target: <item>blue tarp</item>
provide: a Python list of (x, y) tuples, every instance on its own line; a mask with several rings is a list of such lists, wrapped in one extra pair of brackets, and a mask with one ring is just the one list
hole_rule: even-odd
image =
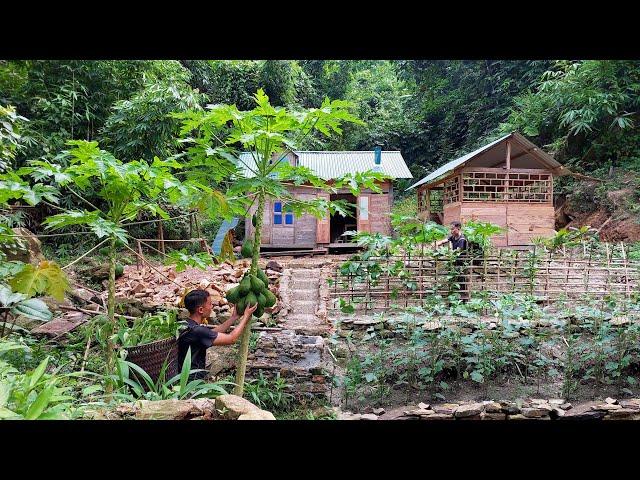
[(235, 228), (239, 222), (239, 218), (235, 217), (230, 221), (224, 220), (218, 231), (214, 240), (212, 244), (212, 250), (215, 255), (220, 255), (223, 241), (228, 231)]

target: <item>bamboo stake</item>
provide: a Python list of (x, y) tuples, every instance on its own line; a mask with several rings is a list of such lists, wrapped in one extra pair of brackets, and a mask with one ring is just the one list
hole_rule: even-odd
[(165, 253), (165, 249), (163, 233), (163, 229), (162, 222), (158, 220), (158, 249), (161, 250), (163, 254)]
[(141, 258), (143, 258), (143, 254), (142, 250), (141, 241), (139, 240), (136, 241), (137, 244), (137, 248), (139, 256), (136, 256), (136, 262), (137, 270), (139, 270), (142, 265)]
[(627, 255), (626, 255), (624, 243), (621, 240), (620, 244), (622, 252), (622, 256), (624, 263), (624, 271), (626, 291), (626, 297), (628, 300), (631, 296), (629, 286), (629, 276), (627, 266)]

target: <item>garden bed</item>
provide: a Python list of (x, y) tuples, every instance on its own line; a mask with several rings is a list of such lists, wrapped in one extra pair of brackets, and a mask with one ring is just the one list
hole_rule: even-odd
[(474, 298), (468, 303), (437, 301), (426, 307), (366, 316), (337, 315), (333, 318), (336, 329), (328, 344), (335, 359), (328, 373), (333, 379), (328, 398), (333, 405), (361, 412), (367, 409), (383, 407), (387, 409), (420, 402), (475, 402), (496, 399), (515, 401), (530, 398), (563, 398), (573, 401), (603, 401), (608, 397), (627, 399), (640, 394), (640, 305), (634, 301), (610, 298), (605, 302), (559, 302), (543, 308), (531, 296), (497, 295), (490, 299)]

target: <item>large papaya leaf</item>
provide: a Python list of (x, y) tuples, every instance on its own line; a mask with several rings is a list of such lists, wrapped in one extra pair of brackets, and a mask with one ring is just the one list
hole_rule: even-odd
[(44, 260), (36, 267), (30, 264), (26, 265), (9, 283), (15, 292), (22, 293), (30, 297), (39, 294), (45, 294), (50, 295), (59, 301), (63, 301), (65, 292), (69, 288), (69, 284), (65, 274), (55, 262)]
[(52, 314), (45, 303), (38, 299), (33, 298), (33, 299), (24, 300), (12, 308), (11, 312), (15, 314), (20, 314), (25, 316), (31, 318), (43, 321), (48, 321), (52, 318)]

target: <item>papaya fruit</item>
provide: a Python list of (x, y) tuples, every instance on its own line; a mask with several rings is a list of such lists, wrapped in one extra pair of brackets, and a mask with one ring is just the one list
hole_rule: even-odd
[(103, 247), (98, 250), (99, 254), (104, 256), (108, 256), (110, 252), (110, 247)]
[(277, 300), (277, 298), (272, 292), (267, 290), (264, 294), (266, 300), (265, 304), (265, 308), (269, 308), (274, 306)]
[(257, 227), (257, 216), (254, 214), (252, 217), (252, 224), (254, 228)]
[(257, 299), (256, 295), (252, 292), (250, 292), (246, 295), (245, 300), (245, 305), (248, 306), (252, 306), (256, 304), (257, 303)]
[(239, 292), (241, 296), (246, 296), (251, 290), (251, 282), (249, 277), (245, 276), (240, 283), (238, 287), (239, 288)]
[(122, 264), (118, 263), (116, 263), (115, 268), (115, 277), (117, 278), (123, 275), (124, 271), (124, 268)]
[(265, 295), (262, 293), (260, 293), (257, 298), (257, 301), (259, 306), (264, 308), (266, 304), (267, 300)]
[(245, 240), (241, 248), (241, 254), (243, 258), (252, 258), (253, 254), (253, 242), (249, 239), (245, 239)]
[(269, 282), (269, 280), (265, 272), (260, 269), (258, 269), (257, 274), (258, 279), (259, 279), (266, 285), (264, 286), (268, 286)]
[(240, 298), (235, 306), (236, 306), (236, 312), (240, 315), (242, 315), (243, 314), (246, 307), (246, 297), (242, 298)]
[(253, 315), (257, 318), (259, 318), (263, 316), (264, 312), (264, 307), (258, 306), (254, 312)]
[(240, 296), (239, 287), (235, 287), (231, 289), (226, 293), (226, 298), (228, 302), (232, 304), (236, 304), (240, 298)]
[(251, 289), (253, 293), (257, 295), (261, 293), (264, 289), (265, 288), (265, 284), (256, 276), (251, 275), (250, 277)]

